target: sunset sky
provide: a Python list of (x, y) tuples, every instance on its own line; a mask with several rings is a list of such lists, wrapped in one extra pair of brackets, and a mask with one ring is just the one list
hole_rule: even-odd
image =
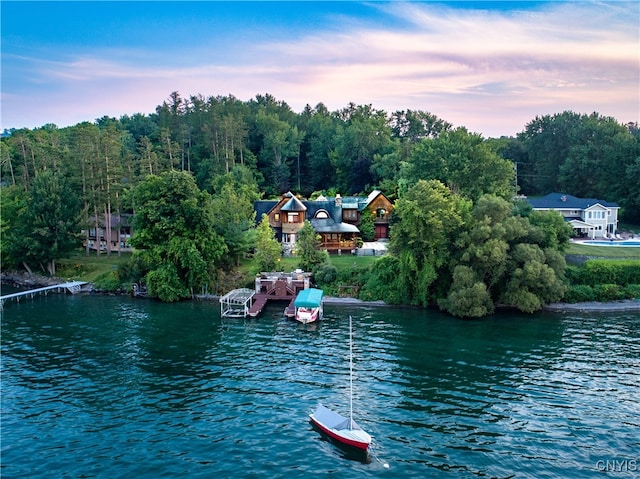
[(350, 2), (212, 2), (13, 2), (2, 0), (1, 128), (39, 127), (50, 122), (62, 127), (102, 117), (138, 113), (150, 114), (175, 90), (183, 97), (230, 95), (244, 101), (266, 92), (287, 103), (295, 112), (322, 102), (332, 111), (354, 102), (390, 112), (409, 109), (428, 111), (453, 124), (490, 137), (518, 134), (534, 117), (568, 110), (612, 116), (622, 123), (640, 121), (640, 2), (589, 2), (585, 1), (521, 2)]

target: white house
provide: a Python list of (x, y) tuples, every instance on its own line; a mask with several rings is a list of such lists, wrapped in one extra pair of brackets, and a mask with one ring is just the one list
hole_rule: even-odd
[(588, 237), (592, 239), (599, 238), (613, 238), (617, 230), (619, 207), (617, 203), (591, 198), (578, 198), (571, 195), (560, 193), (551, 193), (543, 197), (537, 198), (528, 198), (528, 202), (532, 205), (533, 209), (542, 211), (553, 210), (557, 211), (564, 216), (565, 220), (571, 224), (579, 236)]

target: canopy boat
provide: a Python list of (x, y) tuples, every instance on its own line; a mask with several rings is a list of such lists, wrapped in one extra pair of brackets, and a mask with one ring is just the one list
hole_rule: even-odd
[(294, 302), (295, 312), (295, 319), (303, 324), (310, 323), (322, 318), (323, 312), (323, 290), (312, 288), (304, 289), (299, 292)]
[(349, 319), (350, 337), (350, 409), (348, 418), (341, 415), (319, 404), (314, 413), (309, 416), (312, 423), (331, 438), (342, 444), (355, 447), (362, 450), (367, 450), (372, 440), (371, 436), (358, 425), (353, 419), (353, 381), (352, 324), (351, 315)]

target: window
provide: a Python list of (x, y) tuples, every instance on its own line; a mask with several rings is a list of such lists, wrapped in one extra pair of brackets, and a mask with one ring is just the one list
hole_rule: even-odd
[(329, 218), (329, 217), (328, 213), (324, 210), (320, 210), (316, 213), (315, 217), (318, 219), (325, 219)]
[(343, 212), (343, 218), (346, 219), (353, 220), (357, 220), (357, 210), (353, 209), (344, 209)]
[(274, 220), (277, 222), (281, 221), (280, 220), (280, 213), (275, 213), (274, 216)]
[(289, 212), (288, 215), (287, 222), (290, 223), (299, 223), (300, 221), (300, 216), (298, 212)]

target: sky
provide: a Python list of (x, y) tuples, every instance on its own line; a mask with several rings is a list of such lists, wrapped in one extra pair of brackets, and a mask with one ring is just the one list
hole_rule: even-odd
[(117, 117), (138, 113), (151, 114), (176, 90), (183, 98), (233, 95), (244, 102), (268, 93), (298, 112), (322, 102), (332, 112), (353, 103), (391, 112), (410, 109), (429, 112), (450, 123), (487, 137), (514, 136), (536, 117), (570, 111), (589, 114), (595, 112), (623, 123), (640, 121), (640, 1), (616, 1), (452, 1), (364, 2), (344, 1), (234, 2), (212, 1), (180, 2), (161, 1), (41, 2), (1, 0), (1, 95), (0, 128), (34, 128), (53, 123), (62, 128), (106, 116)]

